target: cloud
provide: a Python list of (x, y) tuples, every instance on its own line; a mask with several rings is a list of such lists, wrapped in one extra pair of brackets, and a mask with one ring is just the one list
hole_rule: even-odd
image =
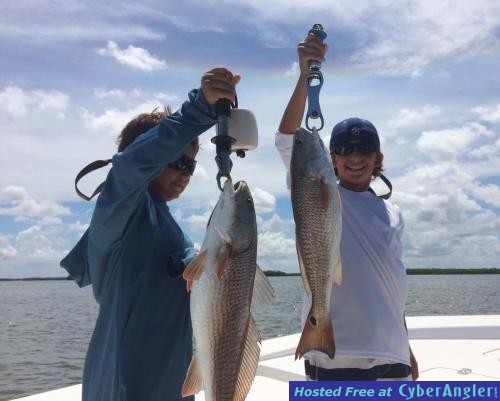
[[(414, 165), (403, 175), (393, 180), (395, 190), (393, 198), (396, 203), (401, 206), (405, 222), (405, 260), (408, 265), (418, 267), (481, 267), (497, 265), (498, 254), (500, 247), (497, 236), (500, 229), (500, 217), (496, 211), (500, 204), (500, 186), (497, 182), (485, 184), (480, 181), (479, 170), (485, 175), (484, 163), (491, 166), (492, 154), (484, 148), (494, 146), (486, 142), (496, 138), (494, 134), (478, 123), (467, 123), (458, 128), (424, 132), (416, 143), (421, 156), (417, 155), (418, 165)], [(473, 148), (483, 149), (474, 155)], [(482, 146), (475, 146), (481, 140)]]
[(443, 112), (439, 106), (429, 105), (425, 105), (420, 108), (415, 109), (411, 109), (405, 108), (398, 111), (397, 115), (390, 119), (388, 123), (389, 127), (394, 128), (400, 128), (421, 126), (425, 126), (429, 121), (433, 117), (437, 116)]
[(125, 99), (132, 97), (137, 97), (141, 94), (140, 90), (136, 89), (129, 92), (119, 89), (115, 89), (95, 88), (94, 91), (95, 97), (100, 100), (107, 99), (117, 100), (122, 101)]
[(299, 63), (297, 62), (293, 62), (290, 68), (285, 73), (286, 76), (298, 76), (298, 75), (300, 71)]
[[(11, 5), (0, 15), (0, 36), (10, 43), (66, 43), (91, 44), (112, 38), (103, 52), (126, 58), (138, 48), (132, 46), (121, 51), (115, 43), (126, 41), (134, 43), (141, 41), (164, 40), (166, 36), (194, 38), (205, 46), (214, 45), (213, 38), (241, 40), (246, 45), (252, 37), (258, 44), (250, 50), (270, 50), (295, 47), (296, 43), (303, 38), (310, 27), (303, 21), (317, 21), (319, 15), (324, 22), (332, 52), (336, 59), (336, 65), (351, 69), (366, 69), (375, 73), (412, 75), (416, 80), (425, 75), (425, 70), (431, 63), (449, 58), (472, 57), (481, 53), (494, 51), (498, 43), (500, 5), (489, 0), (470, 1), (466, 0), (445, 0), (435, 3), (424, 0), (412, 0), (405, 2), (373, 2), (368, 0), (327, 2), (321, 1), (300, 2), (277, 0), (272, 2), (261, 0), (243, 0), (237, 3), (225, 1), (218, 3), (217, 12), (213, 11), (213, 4), (187, 0), (181, 7), (149, 0), (140, 4), (130, 1), (102, 3), (92, 0), (72, 7), (58, 0), (42, 5), (22, 2)], [(281, 52), (272, 62), (281, 61)], [(255, 65), (262, 65), (262, 59), (258, 59)], [(148, 65), (149, 63), (140, 62), (133, 65)], [(271, 52), (264, 57), (272, 59)]]
[(60, 118), (64, 118), (64, 112), (67, 108), (69, 104), (69, 96), (57, 90), (48, 91), (38, 90), (27, 91), (17, 86), (6, 86), (0, 93), (0, 112), (11, 117), (16, 118), (24, 117), (29, 113), (33, 111), (43, 112), (53, 114)]
[(274, 210), (276, 206), (276, 199), (273, 195), (266, 191), (257, 187), (252, 191), (252, 195), (256, 211), (257, 214), (266, 213), (270, 212)]
[(478, 123), (467, 123), (461, 127), (435, 131), (427, 131), (423, 133), (417, 142), (418, 149), (429, 157), (442, 159), (455, 158), (465, 152), (469, 151), (473, 143), (482, 137), (491, 137), (493, 134), (485, 127)]
[(6, 259), (16, 257), (17, 253), (16, 249), (12, 246), (10, 238), (10, 236), (2, 235), (0, 232), (0, 260), (4, 260)]
[(67, 245), (68, 247), (67, 234), (64, 225), (44, 226), (35, 224), (27, 228), (18, 232), (15, 236), (11, 235), (4, 235), (0, 232), (0, 262), (0, 277), (12, 277), (16, 278), (21, 277), (63, 277), (67, 275), (59, 266), (59, 262), (66, 253)]
[(200, 215), (194, 214), (190, 216), (186, 219), (189, 229), (195, 232), (200, 233), (205, 233), (209, 218), (210, 218), (211, 214), (211, 210), (210, 210)]
[(148, 50), (130, 45), (125, 49), (120, 49), (116, 43), (112, 41), (108, 41), (106, 48), (102, 48), (97, 51), (99, 55), (112, 57), (121, 64), (143, 71), (152, 71), (163, 70), (167, 68), (166, 62), (157, 58), (150, 54)]
[(100, 99), (110, 99), (121, 102), (118, 108), (114, 102), (113, 107), (100, 113), (96, 113), (85, 108), (80, 109), (80, 115), (86, 127), (95, 132), (105, 132), (110, 134), (111, 136), (116, 137), (130, 120), (136, 117), (140, 114), (152, 112), (154, 110), (161, 110), (169, 105), (175, 110), (177, 105), (175, 103), (179, 97), (179, 95), (159, 92), (152, 95), (136, 89), (129, 92), (116, 89), (110, 90), (95, 89), (95, 94)]
[(490, 184), (488, 185), (474, 185), (470, 190), (472, 195), (477, 198), (495, 207), (500, 208), (500, 188), (498, 185)]
[(68, 225), (68, 229), (73, 232), (74, 232), (80, 237), (82, 236), (89, 226), (89, 223), (81, 223), (80, 221), (76, 221), (76, 222), (71, 223)]
[(290, 272), (294, 272), (298, 271), (298, 266), (296, 249), (294, 240), (289, 238), (283, 232), (266, 232), (259, 234), (258, 242), (258, 264), (265, 270), (280, 270)]
[(483, 121), (486, 121), (492, 123), (499, 123), (500, 121), (500, 104), (495, 105), (497, 106), (487, 107), (483, 107), (479, 106), (472, 109), (472, 111), (478, 115)]
[(295, 225), (294, 221), (290, 219), (284, 219), (277, 214), (278, 213), (273, 213), (272, 217), (267, 220), (260, 218), (258, 221), (258, 226), (260, 231), (264, 233), (267, 232), (280, 232), (284, 233), (289, 232), (293, 232)]
[[(31, 196), (25, 188), (17, 186), (8, 186), (0, 189), (0, 216), (7, 216), (37, 218), (46, 219), (44, 224), (48, 224), (49, 218), (54, 218), (58, 216), (70, 215), (70, 210), (66, 207), (62, 206), (51, 200), (39, 200)], [(52, 219), (51, 224), (54, 224), (55, 220)]]
[(143, 22), (146, 16), (153, 17), (150, 10), (146, 12), (148, 6), (143, 7), (143, 11), (138, 11), (134, 4), (127, 4), (127, 1), (121, 2), (119, 7), (111, 2), (105, 4), (95, 0), (91, 0), (87, 2), (70, 4), (59, 0), (54, 0), (46, 3), (26, 2), (12, 3), (3, 8), (0, 17), (0, 37), (13, 43), (23, 42), (24, 46), (34, 44), (43, 44), (76, 43), (102, 41), (111, 38), (118, 40), (163, 40), (166, 36), (160, 29), (156, 30)]

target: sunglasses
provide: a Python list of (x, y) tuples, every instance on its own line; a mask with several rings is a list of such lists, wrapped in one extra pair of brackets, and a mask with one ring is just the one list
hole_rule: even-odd
[(375, 144), (369, 143), (346, 143), (334, 145), (332, 154), (333, 153), (344, 156), (351, 155), (356, 149), (360, 154), (365, 155), (372, 154), (378, 150), (378, 148)]
[(196, 160), (190, 158), (185, 155), (183, 155), (178, 159), (168, 164), (168, 166), (176, 170), (188, 173), (192, 176), (194, 173), (196, 165)]

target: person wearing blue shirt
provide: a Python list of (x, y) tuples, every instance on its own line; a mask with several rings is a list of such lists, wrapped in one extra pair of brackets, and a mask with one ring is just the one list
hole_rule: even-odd
[(224, 68), (214, 68), (203, 75), (200, 89), (191, 91), (188, 99), (177, 112), (170, 115), (168, 111), (143, 114), (127, 124), (119, 138), (119, 152), (112, 157), (112, 166), (98, 199), (89, 228), (71, 252), (60, 262), (79, 286), (91, 285), (96, 300), (99, 305), (99, 313), (84, 365), (82, 401), (136, 401), (193, 400), (194, 397), (182, 398), (181, 389), (192, 355), (192, 331), (190, 318), (189, 295), (181, 273), (195, 255), (192, 241), (173, 218), (167, 202), (180, 196), (188, 184), (195, 167), (195, 157), (198, 151), (198, 136), (213, 126), (216, 121), (214, 105), (220, 97), (235, 101), (235, 87), (241, 78)]

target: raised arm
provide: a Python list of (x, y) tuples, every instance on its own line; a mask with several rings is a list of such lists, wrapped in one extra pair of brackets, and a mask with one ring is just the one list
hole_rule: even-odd
[(201, 80), (201, 89), (190, 91), (188, 101), (184, 102), (181, 108), (173, 114), (162, 119), (160, 123), (145, 133), (138, 136), (135, 141), (123, 151), (113, 155), (113, 166), (108, 175), (105, 185), (96, 205), (89, 234), (91, 239), (100, 246), (106, 247), (120, 239), (131, 215), (133, 214), (140, 202), (144, 200), (150, 182), (162, 173), (169, 163), (179, 158), (193, 139), (213, 126), (216, 118), (213, 106), (219, 98), (227, 98), (233, 102), (235, 95), (235, 85), (239, 80), (239, 76), (235, 76), (225, 68), (216, 68), (205, 73)]
[(323, 43), (317, 36), (311, 33), (307, 36), (303, 42), (299, 43), (297, 49), (299, 60), (300, 74), (294, 90), (282, 117), (279, 127), (279, 132), (286, 134), (294, 134), (301, 125), (304, 113), (307, 94), (305, 83), (305, 78), (307, 75), (309, 60), (317, 60), (324, 61), (324, 57), (327, 50), (327, 45)]

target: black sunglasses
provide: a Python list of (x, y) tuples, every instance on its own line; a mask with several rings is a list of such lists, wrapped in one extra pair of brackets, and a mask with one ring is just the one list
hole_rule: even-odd
[(363, 155), (367, 155), (376, 152), (378, 148), (375, 144), (369, 143), (346, 143), (334, 145), (332, 153), (339, 155), (346, 156), (352, 154), (356, 150)]
[(192, 176), (194, 173), (196, 165), (196, 160), (190, 158), (185, 155), (183, 155), (178, 159), (168, 164), (168, 166), (176, 170), (188, 173)]

